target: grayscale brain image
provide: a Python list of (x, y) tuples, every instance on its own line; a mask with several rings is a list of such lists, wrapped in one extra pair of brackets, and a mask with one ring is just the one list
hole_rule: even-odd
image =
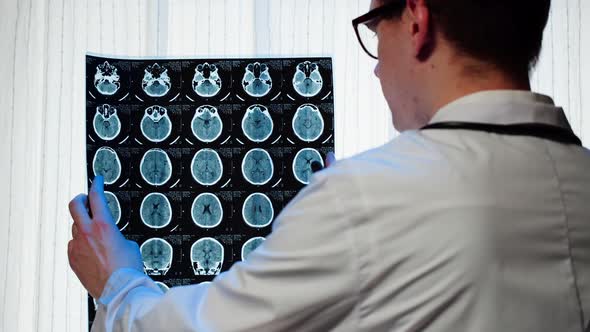
[(195, 224), (203, 228), (213, 228), (218, 226), (221, 222), (223, 218), (223, 208), (221, 202), (217, 196), (211, 193), (202, 193), (197, 196), (193, 202), (191, 210), (191, 215)]
[(270, 155), (265, 149), (256, 148), (247, 152), (242, 162), (242, 172), (245, 179), (252, 184), (257, 185), (263, 185), (270, 181), (274, 174), (274, 169), (273, 162)]
[(257, 104), (248, 107), (242, 120), (242, 129), (245, 136), (250, 140), (254, 142), (263, 142), (269, 138), (273, 131), (273, 121), (269, 112), (268, 108), (262, 105)]
[(115, 94), (119, 89), (121, 85), (120, 81), (120, 77), (117, 73), (117, 68), (109, 63), (110, 62), (106, 61), (105, 62), (96, 66), (96, 72), (94, 76), (94, 85), (96, 89), (100, 94), (108, 96)]
[(118, 136), (121, 130), (121, 123), (119, 118), (117, 114), (117, 109), (109, 104), (104, 104), (96, 107), (96, 113), (94, 117), (93, 124), (94, 130), (98, 137), (106, 141), (112, 140)]
[(167, 94), (171, 87), (171, 81), (168, 75), (168, 69), (164, 67), (159, 65), (158, 63), (155, 63), (146, 67), (144, 71), (144, 76), (142, 82), (142, 86), (143, 90), (148, 96), (153, 97), (161, 97)]
[(270, 225), (274, 217), (274, 209), (271, 201), (268, 196), (262, 193), (254, 193), (248, 196), (244, 202), (242, 210), (242, 215), (245, 223), (251, 227), (258, 228), (262, 228)]
[(317, 95), (321, 90), (323, 86), (323, 81), (318, 65), (309, 61), (305, 61), (297, 65), (296, 73), (294, 74), (292, 83), (297, 93), (305, 97), (312, 97)]
[(241, 253), (241, 257), (242, 261), (246, 261), (247, 256), (253, 251), (257, 248), (265, 241), (265, 237), (255, 237), (250, 239), (246, 242), (244, 244), (242, 247)]
[(217, 66), (206, 62), (202, 64), (198, 64), (195, 68), (195, 73), (192, 82), (192, 88), (199, 96), (204, 97), (212, 97), (216, 95), (220, 92), (222, 86), (222, 82), (219, 74)]
[(316, 150), (312, 148), (306, 148), (299, 151), (296, 155), (293, 162), (292, 168), (296, 179), (302, 183), (307, 184), (309, 183), (312, 172), (312, 162), (317, 162), (324, 166), (323, 158), (320, 153)]
[(220, 242), (213, 238), (208, 237), (197, 240), (191, 247), (191, 259), (193, 270), (195, 275), (216, 275), (220, 273), (223, 264), (224, 256), (224, 247)]
[(166, 240), (159, 238), (151, 238), (141, 244), (140, 249), (145, 271), (149, 275), (165, 275), (172, 265), (173, 253), (173, 248)]
[(323, 134), (324, 128), (324, 121), (318, 107), (312, 104), (306, 104), (299, 107), (296, 112), (292, 122), (293, 131), (301, 141), (312, 142), (318, 139)]
[(194, 116), (191, 125), (193, 135), (199, 140), (206, 143), (213, 142), (221, 135), (223, 128), (223, 124), (218, 111), (214, 106), (207, 105), (203, 105), (196, 108)]
[(144, 180), (151, 185), (156, 186), (160, 186), (166, 183), (170, 178), (172, 174), (172, 163), (166, 152), (162, 149), (154, 148), (145, 153), (141, 160), (140, 167), (140, 173)]
[(116, 224), (118, 224), (121, 218), (121, 206), (117, 197), (114, 193), (107, 191), (105, 191), (105, 196), (109, 210)]
[[(105, 199), (113, 220), (125, 238), (139, 245), (145, 273), (165, 292), (179, 286), (212, 282), (236, 263), (253, 264), (257, 255), (253, 254), (269, 238), (274, 222), (288, 204), (305, 186), (314, 184), (314, 172), (321, 171), (326, 155), (334, 149), (334, 99), (332, 59), (327, 57), (193, 58), (121, 58), (87, 55), (85, 79), (86, 107), (85, 116), (87, 185), (89, 190), (96, 175), (104, 176)], [(94, 299), (88, 296), (88, 320), (90, 329), (97, 310)]]
[(272, 85), (272, 79), (269, 72), (269, 67), (263, 63), (256, 62), (246, 65), (245, 71), (242, 82), (243, 90), (249, 95), (253, 97), (262, 97), (267, 95), (271, 91)]
[(145, 109), (145, 112), (140, 124), (142, 132), (145, 138), (152, 142), (161, 142), (167, 139), (170, 135), (172, 131), (172, 123), (167, 113), (167, 109), (161, 106), (153, 105)]
[(103, 176), (105, 184), (110, 184), (114, 183), (118, 180), (121, 175), (121, 162), (118, 155), (112, 148), (108, 147), (100, 147), (96, 152), (92, 163), (93, 167), (94, 175), (99, 175)]
[(149, 193), (143, 200), (140, 206), (140, 215), (141, 219), (146, 226), (157, 229), (165, 227), (170, 224), (172, 217), (172, 207), (169, 200), (164, 194), (158, 193)]
[(194, 180), (200, 184), (206, 186), (210, 186), (216, 184), (221, 178), (223, 174), (223, 164), (218, 152), (210, 148), (206, 148), (198, 151), (194, 156), (190, 167)]

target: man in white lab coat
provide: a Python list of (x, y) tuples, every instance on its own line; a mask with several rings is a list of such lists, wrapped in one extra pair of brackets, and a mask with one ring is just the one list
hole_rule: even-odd
[(573, 134), (562, 109), (554, 105), (551, 98), (530, 92), (528, 74), (538, 55), (551, 0), (373, 0), (371, 11), (353, 22), (363, 49), (380, 60), (375, 70), (393, 114), (394, 125), (402, 134), (387, 144), (357, 156), (340, 161), (314, 175), (311, 182), (276, 218), (271, 236), (243, 262), (237, 263), (210, 284), (171, 288), (165, 295), (144, 272), (137, 244), (125, 240), (115, 226), (106, 206), (101, 177), (95, 179), (88, 197), (80, 194), (69, 203), (74, 222), (68, 252), (72, 269), (99, 304), (93, 331), (373, 331), (582, 332), (590, 317), (590, 155)]

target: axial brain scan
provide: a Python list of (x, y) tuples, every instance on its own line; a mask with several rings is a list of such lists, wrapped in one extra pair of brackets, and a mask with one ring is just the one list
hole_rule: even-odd
[(215, 141), (222, 133), (223, 125), (218, 110), (214, 106), (206, 105), (202, 105), (197, 108), (191, 124), (192, 131), (194, 136), (201, 141), (207, 143)]
[(167, 109), (161, 106), (155, 105), (149, 107), (145, 109), (144, 115), (141, 121), (141, 130), (144, 136), (149, 140), (153, 142), (161, 142), (168, 138), (171, 133), (172, 129), (172, 123), (167, 113)]
[(106, 191), (104, 192), (108, 207), (115, 223), (118, 224), (121, 218), (121, 207), (118, 199), (116, 195), (110, 191)]
[(99, 175), (103, 176), (104, 182), (106, 184), (111, 184), (117, 181), (121, 174), (121, 163), (116, 151), (109, 147), (100, 147), (96, 152), (93, 159), (93, 169), (95, 176)]
[(267, 107), (260, 105), (253, 105), (248, 107), (242, 120), (242, 129), (246, 137), (253, 142), (262, 142), (268, 139), (272, 133), (273, 129), (273, 122)]
[(158, 193), (151, 193), (145, 196), (140, 206), (140, 215), (141, 219), (145, 225), (151, 228), (157, 229), (165, 227), (171, 222), (172, 214), (172, 208), (169, 200), (164, 194)]
[(155, 148), (147, 151), (142, 158), (140, 164), (140, 170), (142, 178), (151, 185), (156, 186), (160, 186), (166, 183), (171, 178), (172, 172), (172, 163), (166, 152), (161, 149)]
[(297, 65), (296, 71), (294, 75), (292, 80), (293, 86), (297, 93), (304, 97), (311, 97), (315, 96), (319, 93), (322, 88), (323, 84), (323, 80), (321, 75), (317, 64), (307, 61), (305, 61)]
[(144, 91), (148, 96), (153, 97), (161, 97), (167, 94), (171, 87), (171, 81), (169, 76), (165, 67), (161, 66), (157, 63), (152, 64), (154, 65), (149, 65), (144, 71), (144, 76), (142, 82), (142, 87)]
[(319, 110), (315, 105), (309, 104), (304, 104), (298, 108), (292, 121), (292, 128), (297, 137), (303, 141), (310, 142), (317, 140), (322, 134), (324, 130), (324, 121)]
[(269, 67), (265, 64), (261, 64), (258, 62), (247, 64), (245, 69), (245, 73), (242, 82), (242, 86), (245, 92), (249, 95), (253, 97), (262, 97), (267, 95), (271, 91), (272, 85), (272, 79), (269, 73)]
[(270, 181), (274, 174), (274, 169), (273, 162), (269, 153), (262, 149), (256, 148), (247, 152), (242, 162), (242, 173), (245, 179), (252, 184), (257, 185), (263, 185)]
[(204, 64), (200, 64), (196, 66), (194, 76), (192, 82), (192, 88), (199, 96), (204, 97), (212, 97), (218, 94), (221, 89), (222, 83), (221, 79), (219, 75), (217, 66), (213, 64), (209, 65), (206, 61)]
[(242, 247), (241, 253), (241, 257), (242, 261), (246, 261), (248, 255), (257, 248), (265, 241), (265, 237), (256, 237), (249, 239)]
[(117, 137), (121, 130), (121, 124), (117, 112), (116, 108), (107, 104), (104, 104), (96, 107), (96, 113), (93, 120), (93, 125), (95, 133), (102, 139), (106, 141), (111, 140)]
[(222, 244), (213, 238), (208, 237), (200, 239), (193, 244), (191, 248), (191, 259), (193, 270), (195, 275), (216, 275), (220, 273), (224, 258), (224, 249)]
[[(265, 255), (265, 248), (272, 245), (272, 237), (268, 237), (281, 211), (310, 182), (317, 181), (311, 173), (325, 163), (325, 153), (334, 150), (334, 116), (333, 61), (327, 57), (186, 58), (150, 57), (133, 58), (127, 57), (115, 58), (87, 55), (85, 70), (85, 134), (88, 187), (96, 175), (104, 175), (106, 203), (117, 227), (125, 238), (139, 243), (145, 271), (164, 292), (180, 286), (207, 283), (236, 263), (248, 265)], [(89, 299), (88, 321), (92, 325), (96, 313)]]
[(117, 68), (109, 64), (107, 60), (104, 63), (97, 66), (96, 71), (94, 78), (94, 85), (98, 92), (104, 95), (110, 96), (116, 93), (120, 87), (120, 78), (117, 72)]
[(172, 265), (173, 253), (173, 248), (166, 240), (159, 238), (151, 238), (143, 243), (140, 247), (140, 250), (143, 261), (145, 272), (149, 275), (165, 275)]
[(213, 228), (217, 226), (221, 223), (223, 216), (223, 209), (219, 198), (213, 194), (209, 193), (202, 193), (197, 196), (193, 202), (191, 210), (191, 215), (194, 222), (197, 226), (204, 228)]
[(294, 159), (292, 167), (295, 178), (299, 181), (304, 184), (308, 184), (311, 177), (312, 173), (311, 163), (315, 161), (320, 163), (323, 168), (324, 164), (323, 158), (320, 153), (316, 150), (312, 148), (304, 148), (297, 153)]
[(223, 165), (218, 153), (214, 150), (206, 148), (198, 151), (193, 157), (191, 165), (192, 176), (199, 184), (207, 186), (214, 185), (221, 179), (223, 172)]
[(268, 226), (272, 221), (274, 217), (274, 211), (273, 206), (270, 199), (265, 194), (259, 193), (254, 193), (249, 196), (245, 199), (242, 209), (242, 215), (244, 220), (249, 226), (257, 228), (262, 228)]

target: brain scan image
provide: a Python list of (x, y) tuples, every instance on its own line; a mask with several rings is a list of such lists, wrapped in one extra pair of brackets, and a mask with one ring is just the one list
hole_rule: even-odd
[(259, 193), (254, 193), (249, 196), (245, 199), (242, 209), (242, 215), (244, 220), (249, 226), (257, 228), (262, 228), (270, 225), (274, 217), (274, 209), (270, 199), (265, 194)]
[(106, 184), (111, 184), (116, 182), (119, 178), (121, 174), (121, 163), (116, 151), (109, 147), (100, 147), (96, 152), (93, 159), (93, 169), (95, 176), (99, 175), (103, 176), (104, 182)]
[(191, 248), (191, 259), (193, 270), (196, 275), (218, 275), (221, 270), (224, 258), (224, 249), (222, 244), (213, 238), (208, 237), (200, 239), (193, 244)]
[(202, 105), (197, 108), (191, 124), (192, 131), (195, 137), (201, 141), (207, 143), (215, 141), (222, 134), (223, 124), (219, 115), (217, 108), (209, 105)]
[(154, 65), (149, 65), (144, 71), (144, 76), (142, 82), (142, 87), (144, 91), (148, 96), (153, 97), (161, 97), (167, 94), (171, 87), (171, 81), (169, 76), (165, 67), (161, 66), (157, 63), (152, 64)]
[(158, 186), (165, 184), (172, 176), (172, 163), (166, 152), (161, 149), (155, 148), (147, 151), (142, 158), (140, 164), (140, 170), (142, 178), (151, 185)]
[(96, 106), (96, 113), (93, 120), (93, 125), (95, 133), (103, 140), (108, 141), (113, 139), (117, 137), (121, 130), (121, 123), (119, 118), (117, 114), (117, 109), (114, 107), (107, 104)]
[(159, 238), (151, 238), (143, 243), (140, 247), (140, 250), (143, 261), (145, 272), (149, 275), (165, 275), (171, 267), (173, 256), (173, 248), (166, 240)]
[(324, 129), (324, 121), (319, 109), (315, 105), (309, 104), (304, 104), (298, 108), (292, 121), (292, 127), (294, 132), (301, 141), (310, 142), (317, 140), (323, 133)]
[(207, 98), (208, 97), (212, 97), (218, 94), (222, 87), (222, 83), (221, 79), (219, 75), (217, 66), (213, 64), (211, 65), (206, 62), (203, 64), (196, 65), (195, 72), (192, 82), (192, 87), (195, 92), (199, 96)]
[(271, 91), (272, 85), (272, 79), (269, 73), (269, 67), (265, 64), (261, 64), (258, 62), (247, 64), (245, 69), (245, 73), (242, 81), (242, 85), (245, 92), (249, 95), (253, 97), (262, 97), (267, 95)]
[(110, 96), (116, 93), (120, 87), (120, 78), (117, 72), (117, 68), (114, 66), (109, 64), (107, 60), (104, 63), (97, 66), (96, 71), (94, 78), (94, 85), (98, 92), (104, 95)]
[(172, 123), (167, 113), (167, 108), (155, 105), (146, 108), (140, 125), (143, 135), (149, 140), (156, 143), (161, 142), (168, 138), (172, 130)]
[(242, 246), (241, 253), (241, 257), (242, 261), (246, 261), (248, 255), (258, 247), (265, 241), (265, 237), (255, 237), (250, 239)]
[(165, 293), (169, 290), (169, 287), (165, 284), (161, 282), (157, 281), (155, 282), (156, 284), (164, 294)]
[(261, 105), (253, 105), (248, 107), (242, 120), (242, 130), (248, 139), (254, 142), (262, 142), (268, 139), (272, 133), (273, 129), (273, 122), (267, 107)]
[(317, 64), (307, 61), (305, 61), (297, 65), (296, 71), (293, 77), (292, 84), (297, 93), (304, 97), (313, 97), (317, 95), (322, 88), (323, 84), (323, 80), (321, 75)]
[(191, 170), (193, 178), (200, 184), (203, 185), (208, 186), (216, 184), (221, 178), (223, 173), (223, 165), (219, 154), (214, 150), (206, 148), (198, 151), (194, 156), (191, 163)]
[[(104, 199), (114, 223), (125, 238), (138, 243), (145, 274), (154, 280), (153, 291), (161, 295), (172, 293), (181, 285), (208, 283), (237, 263), (238, 267), (253, 264), (264, 256), (272, 241), (270, 234), (284, 206), (309, 184), (319, 180), (313, 173), (326, 163), (325, 152), (334, 150), (334, 103), (340, 96), (334, 95), (333, 60), (329, 57), (249, 57), (245, 58), (197, 57), (105, 57), (86, 55), (85, 122), (86, 163), (88, 184), (98, 175), (103, 176), (105, 184)], [(93, 301), (87, 299), (89, 328), (96, 319)]]
[(319, 162), (324, 167), (324, 162), (322, 157), (318, 151), (312, 148), (306, 148), (299, 151), (296, 155), (294, 159), (292, 167), (293, 169), (293, 173), (298, 181), (304, 184), (308, 184), (310, 180), (312, 173), (311, 163), (315, 161)]
[(204, 228), (212, 228), (216, 227), (221, 223), (223, 216), (223, 207), (218, 197), (210, 193), (200, 193), (195, 199), (192, 204), (191, 215), (194, 222), (197, 226)]
[(121, 218), (121, 207), (118, 199), (116, 195), (110, 191), (106, 191), (104, 192), (108, 207), (115, 223), (118, 224)]
[(270, 181), (274, 174), (274, 167), (273, 162), (269, 153), (262, 149), (256, 148), (247, 152), (242, 162), (242, 172), (245, 179), (252, 184), (257, 185), (263, 185)]
[(169, 200), (164, 194), (158, 193), (151, 193), (144, 197), (140, 206), (140, 216), (143, 223), (148, 227), (156, 229), (163, 228), (170, 224), (172, 217), (172, 208)]

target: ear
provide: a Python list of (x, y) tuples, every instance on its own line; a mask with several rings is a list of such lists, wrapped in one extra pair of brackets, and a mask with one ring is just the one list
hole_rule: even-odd
[(434, 40), (433, 35), (430, 9), (427, 7), (426, 0), (407, 0), (407, 12), (410, 25), (409, 25), (412, 42), (413, 51), (413, 55), (420, 60), (427, 59), (432, 50)]

